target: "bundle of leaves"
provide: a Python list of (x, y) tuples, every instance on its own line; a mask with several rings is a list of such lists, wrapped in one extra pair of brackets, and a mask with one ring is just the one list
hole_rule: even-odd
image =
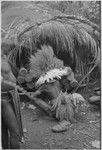
[(75, 121), (75, 118), (74, 117), (76, 112), (78, 112), (79, 108), (79, 106), (83, 106), (84, 105), (85, 107), (85, 100), (81, 95), (77, 93), (69, 94), (61, 92), (58, 97), (54, 100), (53, 99), (52, 107), (52, 111), (54, 111), (57, 119), (61, 121), (64, 120), (71, 121), (71, 122)]
[(34, 78), (39, 78), (39, 77), (47, 72), (52, 69), (59, 68), (59, 69), (64, 67), (63, 62), (63, 61), (55, 57), (53, 50), (50, 46), (45, 46), (45, 45), (41, 47), (41, 50), (38, 50), (35, 54), (34, 56), (31, 56), (30, 63), (30, 67), (29, 76), (33, 77)]

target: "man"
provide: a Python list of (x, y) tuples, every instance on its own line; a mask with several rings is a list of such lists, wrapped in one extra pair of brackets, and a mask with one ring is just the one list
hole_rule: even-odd
[[(55, 126), (51, 129), (55, 132), (59, 132), (67, 130), (67, 126), (71, 123), (69, 122), (73, 123), (77, 121), (75, 120), (74, 115), (74, 107), (73, 103), (69, 100), (66, 101), (66, 97), (68, 97), (68, 96), (67, 92), (71, 91), (78, 86), (78, 83), (74, 77), (74, 73), (72, 71), (70, 67), (64, 67), (66, 68), (59, 70), (61, 69), (54, 69), (48, 72), (47, 73), (45, 76), (41, 76), (36, 83), (37, 87), (38, 85), (38, 90), (39, 90), (41, 94), (40, 93), (40, 98), (41, 98), (45, 101), (49, 103), (52, 107), (51, 108), (52, 112), (56, 119), (58, 119), (60, 121), (60, 125)], [(61, 112), (62, 110), (63, 108), (63, 112)], [(53, 79), (52, 77), (53, 75)]]
[[(9, 82), (17, 83), (16, 82), (16, 80), (13, 74), (12, 73), (10, 66), (7, 61), (7, 59), (5, 55), (2, 56), (1, 67), (1, 77), (2, 75), (1, 84), (1, 117), (2, 121), (1, 119), (2, 141), (2, 147), (5, 149), (18, 149), (20, 148), (19, 141), (20, 141), (22, 136), (23, 136), (23, 133), (21, 119), (20, 109), (19, 102), (18, 103), (19, 99), (17, 92), (13, 86), (9, 84)], [(8, 83), (7, 82), (4, 81), (8, 81)], [(16, 108), (15, 106), (16, 104)]]

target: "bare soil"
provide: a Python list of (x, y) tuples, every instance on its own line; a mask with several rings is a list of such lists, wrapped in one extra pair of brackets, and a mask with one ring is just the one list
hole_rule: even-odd
[(25, 139), (25, 143), (22, 143), (21, 146), (22, 149), (85, 149), (83, 148), (89, 149), (93, 149), (96, 147), (93, 147), (91, 142), (96, 140), (99, 141), (100, 141), (100, 106), (90, 105), (87, 102), (87, 109), (79, 111), (77, 115), (76, 113), (77, 123), (71, 124), (66, 132), (58, 133), (53, 133), (51, 129), (53, 126), (58, 124), (58, 121), (48, 116), (43, 112), (39, 110), (36, 108), (35, 110), (31, 109), (28, 107), (29, 103), (26, 103), (24, 108), (22, 110), (21, 108), (23, 125)]

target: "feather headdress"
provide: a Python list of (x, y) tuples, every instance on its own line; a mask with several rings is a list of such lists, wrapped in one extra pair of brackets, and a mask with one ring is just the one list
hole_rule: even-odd
[[(55, 77), (57, 78), (61, 78), (61, 76), (67, 73), (67, 67), (66, 70), (63, 64), (63, 61), (59, 59), (56, 57), (55, 57), (52, 47), (48, 46), (45, 46), (45, 45), (41, 47), (41, 50), (38, 50), (36, 54), (33, 56), (31, 56), (30, 61), (30, 66), (29, 77), (33, 78), (37, 78), (37, 79), (39, 78), (38, 82), (37, 83), (37, 84), (42, 83), (46, 81), (48, 81), (49, 83), (49, 81), (54, 79)], [(71, 67), (69, 70), (71, 71)]]

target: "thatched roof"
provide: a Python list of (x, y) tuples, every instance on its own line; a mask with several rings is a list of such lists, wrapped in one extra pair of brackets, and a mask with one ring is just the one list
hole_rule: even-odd
[[(23, 45), (30, 48), (32, 51), (32, 53), (34, 53), (39, 49), (40, 49), (42, 45), (51, 45), (57, 57), (63, 60), (64, 60), (65, 65), (69, 65), (70, 66), (74, 69), (76, 65), (80, 68), (80, 72), (83, 72), (83, 67), (87, 68), (89, 64), (93, 62), (94, 61), (95, 63), (97, 59), (100, 60), (99, 58), (100, 46), (100, 31), (99, 27), (95, 24), (84, 18), (80, 17), (72, 16), (68, 16), (61, 13), (59, 15), (59, 11), (52, 12), (51, 10), (47, 8), (43, 5), (35, 4), (36, 5), (31, 5), (31, 3), (25, 3), (24, 7), (22, 7), (22, 10), (20, 5), (16, 6), (11, 9), (9, 8), (7, 11), (3, 12), (2, 17), (3, 23), (2, 21), (2, 26), (6, 33), (4, 37), (8, 38), (13, 39), (16, 44)], [(12, 19), (13, 21), (9, 27), (5, 26), (5, 24), (7, 25)]]

